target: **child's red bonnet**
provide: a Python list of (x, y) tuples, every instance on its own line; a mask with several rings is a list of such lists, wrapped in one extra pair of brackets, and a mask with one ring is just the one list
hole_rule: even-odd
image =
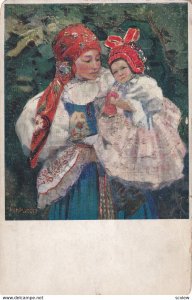
[(119, 59), (123, 59), (127, 62), (131, 69), (134, 73), (141, 74), (143, 73), (145, 68), (144, 64), (145, 58), (143, 57), (143, 53), (141, 49), (136, 46), (135, 42), (139, 39), (140, 35), (140, 30), (137, 28), (129, 28), (124, 38), (123, 39), (119, 36), (109, 36), (105, 42), (105, 46), (111, 48), (108, 61), (109, 65), (111, 65), (115, 60)]

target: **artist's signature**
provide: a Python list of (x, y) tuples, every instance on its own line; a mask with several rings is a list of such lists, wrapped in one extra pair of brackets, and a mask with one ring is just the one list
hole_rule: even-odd
[(21, 214), (29, 214), (33, 215), (37, 214), (38, 211), (37, 208), (22, 208), (10, 207), (9, 210), (10, 213)]

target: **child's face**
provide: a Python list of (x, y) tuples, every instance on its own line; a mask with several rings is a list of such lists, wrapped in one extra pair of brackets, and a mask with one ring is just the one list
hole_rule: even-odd
[(126, 61), (122, 59), (116, 61), (111, 64), (111, 71), (116, 81), (118, 81), (120, 83), (124, 83), (128, 81), (132, 78), (133, 74), (128, 65)]

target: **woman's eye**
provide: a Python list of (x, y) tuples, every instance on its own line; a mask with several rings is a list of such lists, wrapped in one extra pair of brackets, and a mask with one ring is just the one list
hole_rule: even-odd
[[(93, 60), (89, 59), (87, 60), (83, 60), (84, 63), (89, 63)], [(96, 58), (95, 59), (96, 62), (100, 61), (100, 57)]]

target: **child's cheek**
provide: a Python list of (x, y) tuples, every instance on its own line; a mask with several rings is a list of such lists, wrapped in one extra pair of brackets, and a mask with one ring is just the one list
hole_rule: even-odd
[(119, 78), (118, 74), (114, 74), (114, 77), (117, 82), (119, 79)]
[(125, 76), (127, 77), (128, 80), (132, 75), (132, 72), (130, 70), (126, 70), (125, 72)]

